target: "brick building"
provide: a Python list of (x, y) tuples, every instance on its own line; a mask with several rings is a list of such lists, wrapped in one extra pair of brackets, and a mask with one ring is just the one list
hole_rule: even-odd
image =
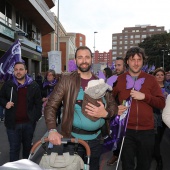
[(95, 51), (95, 56), (93, 52), (94, 59), (93, 57), (93, 63), (95, 64), (99, 64), (99, 63), (103, 65), (110, 66), (112, 65), (112, 50), (109, 50), (109, 52), (105, 52), (101, 53), (99, 51)]

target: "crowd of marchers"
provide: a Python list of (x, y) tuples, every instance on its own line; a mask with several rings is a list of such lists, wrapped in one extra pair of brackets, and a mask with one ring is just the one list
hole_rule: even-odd
[[(44, 116), (48, 132), (48, 138), (50, 143), (54, 145), (61, 145), (61, 138), (68, 138), (72, 137), (81, 139), (87, 142), (91, 150), (90, 166), (90, 170), (100, 170), (100, 159), (103, 149), (104, 138), (110, 135), (110, 126), (117, 116), (119, 117), (128, 111), (128, 116), (125, 135), (119, 140), (111, 158), (107, 162), (108, 167), (114, 165), (120, 156), (123, 170), (150, 170), (152, 159), (155, 159), (157, 164), (157, 170), (165, 170), (164, 167), (170, 166), (170, 164), (165, 157), (170, 154), (161, 151), (161, 143), (169, 148), (170, 144), (169, 136), (170, 132), (170, 72), (165, 72), (163, 68), (157, 68), (151, 73), (143, 72), (142, 68), (145, 63), (146, 58), (144, 50), (138, 47), (133, 47), (127, 50), (125, 57), (117, 57), (115, 61), (115, 70), (113, 71), (108, 67), (102, 70), (105, 78), (104, 83), (106, 83), (113, 75), (117, 76), (116, 82), (112, 83), (111, 90), (105, 84), (99, 91), (104, 93), (98, 98), (92, 98), (98, 93), (97, 90), (92, 91), (92, 95), (87, 93), (87, 89), (99, 80), (98, 76), (94, 74), (91, 69), (92, 63), (92, 52), (87, 46), (80, 46), (75, 53), (75, 63), (78, 69), (70, 73), (64, 73), (60, 75), (56, 74), (54, 70), (48, 70), (44, 78), (39, 73), (35, 79), (27, 75), (27, 69), (25, 63), (19, 62), (15, 63), (13, 77), (9, 80), (5, 82), (0, 82), (1, 86), (0, 95), (0, 117), (5, 125), (10, 148), (9, 155), (9, 162), (16, 161), (23, 158), (28, 158), (32, 145), (32, 141), (37, 121)], [(81, 158), (86, 162), (86, 152), (82, 146), (69, 143), (63, 146), (63, 151), (72, 154), (76, 151)], [(57, 131), (57, 127), (61, 122), (61, 131)], [(124, 104), (124, 101), (129, 101), (130, 105), (128, 106)], [(20, 158), (20, 151), (22, 145), (22, 158)], [(61, 108), (63, 107), (62, 118), (61, 117)]]

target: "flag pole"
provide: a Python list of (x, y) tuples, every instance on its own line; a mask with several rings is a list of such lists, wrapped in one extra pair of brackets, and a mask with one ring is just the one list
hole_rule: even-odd
[[(122, 140), (121, 147), (119, 153), (118, 160), (116, 166), (116, 170), (118, 170), (118, 168), (120, 160), (121, 155), (124, 142), (126, 130), (129, 117), (131, 104), (132, 100), (132, 97), (130, 97), (130, 106), (129, 103), (125, 102), (125, 104), (123, 100), (123, 105), (127, 107), (128, 107), (128, 111), (126, 123), (124, 135)], [(133, 87), (133, 89), (134, 89), (134, 88)]]
[(12, 86), (11, 91), (10, 102), (12, 102), (12, 96), (13, 92), (13, 88)]
[(118, 168), (120, 160), (122, 150), (124, 142), (125, 136), (124, 136), (122, 140), (121, 146), (119, 154), (118, 159), (116, 166), (116, 170), (118, 170)]

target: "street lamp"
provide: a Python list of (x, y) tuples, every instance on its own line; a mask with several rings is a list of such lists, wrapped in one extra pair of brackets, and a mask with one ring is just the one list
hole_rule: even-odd
[(94, 62), (95, 52), (95, 34), (99, 32), (94, 32), (94, 53), (93, 60)]
[(169, 51), (167, 50), (161, 50), (163, 53), (163, 70), (164, 68), (164, 59), (165, 51)]
[(58, 4), (57, 17), (57, 51), (59, 51), (59, 0), (58, 0)]
[(99, 32), (94, 32), (94, 54), (95, 52), (95, 34)]

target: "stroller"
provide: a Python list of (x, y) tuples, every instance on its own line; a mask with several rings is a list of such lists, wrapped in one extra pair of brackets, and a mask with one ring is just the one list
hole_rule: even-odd
[[(73, 143), (78, 143), (84, 146), (86, 150), (87, 159), (87, 163), (85, 165), (84, 163), (80, 156), (76, 155), (78, 154), (70, 155), (68, 154), (70, 153), (63, 153), (63, 155), (58, 155), (57, 153), (53, 153), (53, 152), (49, 155), (47, 154), (47, 150), (46, 152), (41, 159), (39, 164), (41, 168), (45, 169), (44, 170), (48, 169), (53, 170), (89, 170), (90, 157), (90, 153), (91, 154), (89, 145), (84, 141), (80, 139), (72, 138), (64, 138), (61, 140), (62, 144), (66, 144), (70, 142)], [(48, 141), (49, 143), (48, 138), (43, 138), (34, 144), (30, 152), (29, 158), (27, 159), (31, 160), (33, 155), (36, 150), (40, 145), (45, 145)], [(44, 148), (46, 148), (45, 146)]]
[[(28, 159), (23, 159), (18, 161), (12, 162), (7, 163), (0, 167), (0, 170), (10, 170), (14, 169), (31, 170), (90, 170), (89, 164), (90, 162), (90, 155), (91, 153), (89, 145), (84, 141), (80, 139), (72, 138), (63, 138), (62, 140), (62, 144), (66, 144), (70, 142), (79, 144), (78, 143), (84, 146), (86, 150), (86, 152), (87, 160), (86, 165), (83, 161), (80, 156), (76, 154), (72, 155), (69, 155), (69, 153), (63, 153), (63, 155), (58, 155), (58, 153), (53, 153), (53, 152), (49, 155), (47, 154), (46, 145), (49, 142), (47, 137), (45, 137), (35, 143), (32, 148)], [(35, 155), (36, 151), (38, 151), (41, 146), (45, 149), (46, 152), (45, 153), (41, 158), (41, 159), (38, 166), (38, 164), (34, 163), (33, 158)]]

